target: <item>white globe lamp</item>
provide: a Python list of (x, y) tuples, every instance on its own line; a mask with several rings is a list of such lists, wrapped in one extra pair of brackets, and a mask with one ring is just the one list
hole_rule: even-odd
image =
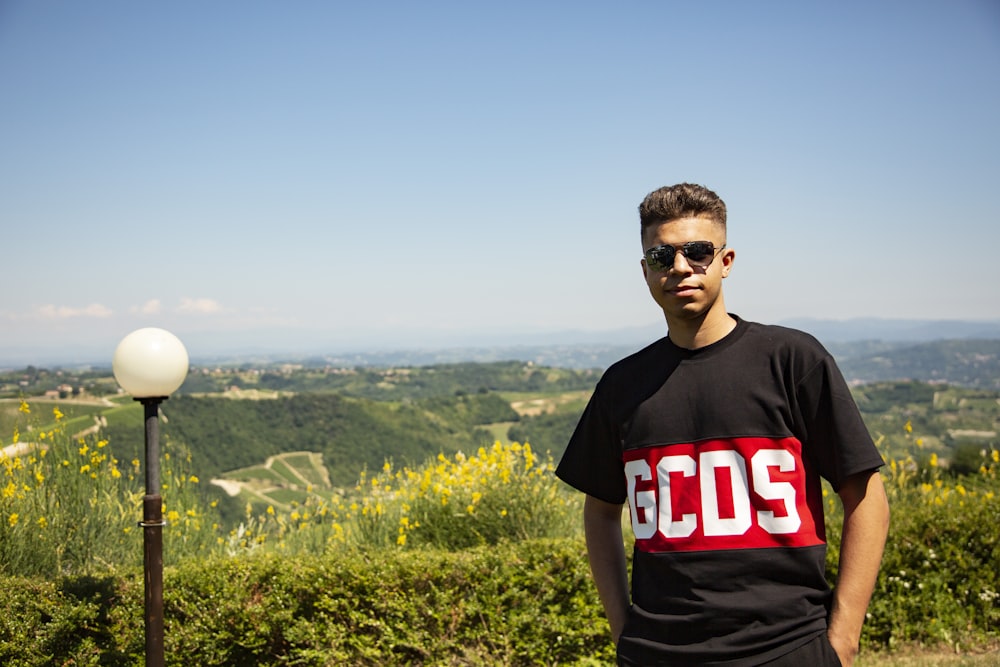
[(127, 335), (119, 344), (115, 351), (112, 364), (114, 376), (122, 388), (136, 399), (160, 397), (168, 397), (184, 383), (189, 367), (189, 358), (183, 343), (173, 334), (163, 329), (150, 327), (137, 330)]

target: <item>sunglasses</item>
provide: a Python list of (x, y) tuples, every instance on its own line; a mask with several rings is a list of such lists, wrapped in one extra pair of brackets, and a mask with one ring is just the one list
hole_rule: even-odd
[(711, 241), (692, 241), (683, 244), (680, 248), (668, 244), (652, 247), (643, 254), (649, 268), (655, 271), (667, 271), (673, 267), (676, 253), (680, 251), (692, 268), (706, 268), (713, 262), (717, 253), (725, 248), (725, 244), (716, 249)]

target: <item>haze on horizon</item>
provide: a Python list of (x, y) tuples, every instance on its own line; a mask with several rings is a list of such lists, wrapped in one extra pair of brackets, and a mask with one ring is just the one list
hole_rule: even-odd
[(988, 0), (815, 3), (576, 3), (572, 11), (522, 1), (491, 6), (444, 2), (355, 5), (319, 2), (42, 3), (12, 0), (0, 4), (0, 208), (7, 288), (0, 304), (0, 359), (110, 354), (123, 335), (141, 326), (161, 326), (189, 341), (190, 352), (271, 346), (277, 351), (470, 345), (663, 327), (641, 278), (636, 207), (646, 193), (664, 184), (690, 180), (714, 188), (728, 203), (736, 267), (726, 286), (728, 307), (748, 319), (778, 323), (796, 318), (1000, 321), (1000, 300), (990, 250), (1000, 242), (1000, 123), (1000, 6)]

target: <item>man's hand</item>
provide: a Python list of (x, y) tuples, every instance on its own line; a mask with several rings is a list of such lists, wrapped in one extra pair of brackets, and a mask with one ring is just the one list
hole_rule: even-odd
[(852, 666), (858, 653), (861, 631), (878, 574), (889, 524), (889, 507), (880, 475), (877, 471), (855, 475), (847, 479), (838, 491), (844, 507), (844, 519), (840, 555), (838, 580), (834, 589), (833, 602), (829, 619), (828, 636), (844, 667)]

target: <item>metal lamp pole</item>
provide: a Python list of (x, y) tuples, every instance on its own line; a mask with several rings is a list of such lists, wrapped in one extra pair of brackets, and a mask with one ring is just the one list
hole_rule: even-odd
[(146, 328), (132, 332), (120, 342), (114, 354), (113, 365), (114, 375), (121, 387), (143, 405), (145, 428), (145, 495), (143, 499), (143, 519), (139, 524), (143, 529), (145, 609), (145, 654), (147, 667), (163, 667), (165, 662), (164, 648), (163, 577), (163, 522), (160, 474), (159, 430), (158, 412), (160, 404), (183, 383), (188, 371), (188, 355), (182, 343), (172, 333), (156, 328)]
[(140, 525), (143, 529), (144, 574), (145, 644), (146, 667), (164, 667), (163, 570), (163, 525), (161, 489), (159, 467), (159, 428), (158, 415), (159, 405), (166, 397), (136, 398), (144, 406), (145, 438), (145, 458), (146, 464), (145, 479), (146, 493), (143, 499), (143, 519)]

